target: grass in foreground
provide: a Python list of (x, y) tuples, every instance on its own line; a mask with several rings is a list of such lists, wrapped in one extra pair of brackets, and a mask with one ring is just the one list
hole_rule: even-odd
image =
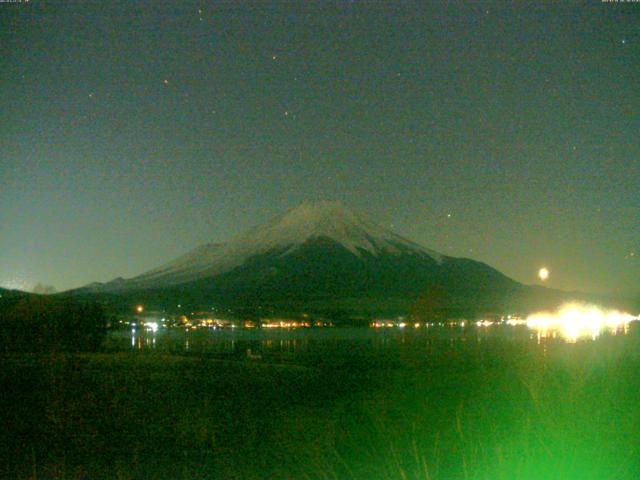
[(364, 350), (351, 352), (333, 363), (305, 359), (303, 365), (276, 366), (245, 362), (222, 362), (204, 358), (149, 354), (5, 355), (0, 379), (4, 402), (0, 420), (6, 427), (0, 436), (1, 474), (6, 478), (151, 478), (432, 479), (633, 479), (639, 470), (640, 410), (636, 404), (640, 385), (640, 361), (637, 338), (604, 338), (594, 343), (540, 346), (494, 340), (480, 344), (425, 344), (400, 349), (387, 359)]

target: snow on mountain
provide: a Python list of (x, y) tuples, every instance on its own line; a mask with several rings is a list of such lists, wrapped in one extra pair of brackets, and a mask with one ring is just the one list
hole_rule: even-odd
[(404, 254), (426, 255), (441, 263), (443, 256), (404, 238), (366, 218), (351, 211), (338, 202), (320, 201), (322, 202), (306, 202), (267, 223), (252, 229), (223, 244), (209, 244), (203, 245), (169, 263), (127, 281), (128, 286), (144, 287), (162, 284), (174, 284), (223, 273), (243, 264), (248, 259), (257, 255), (276, 252), (283, 256), (290, 254), (311, 240), (321, 238), (333, 240), (357, 256), (368, 254), (375, 256), (382, 254), (398, 255)]
[(408, 250), (427, 254), (435, 258), (441, 257), (437, 253), (426, 249), (363, 217), (347, 209), (340, 202), (306, 202), (262, 226), (254, 228), (230, 243), (235, 247), (239, 247), (242, 251), (259, 253), (289, 245), (288, 253), (311, 239), (322, 237), (328, 238), (340, 244), (358, 257), (365, 251), (375, 256), (382, 252), (397, 253)]

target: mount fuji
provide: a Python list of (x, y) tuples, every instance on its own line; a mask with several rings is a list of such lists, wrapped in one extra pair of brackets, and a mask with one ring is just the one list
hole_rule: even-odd
[(483, 263), (468, 259), (446, 256), (411, 241), (336, 202), (307, 202), (225, 243), (205, 244), (166, 264), (135, 277), (88, 285), (73, 293), (107, 295), (131, 301), (142, 301), (165, 308), (181, 303), (197, 308), (215, 304), (247, 307), (268, 306), (276, 310), (342, 309), (352, 312), (406, 312), (419, 307), (429, 310), (445, 309), (448, 314), (465, 314), (469, 312), (503, 312), (526, 287)]
[(306, 248), (318, 242), (348, 252), (356, 258), (389, 256), (414, 255), (439, 263), (443, 261), (443, 256), (412, 242), (377, 224), (347, 209), (339, 202), (306, 202), (263, 225), (253, 228), (226, 243), (213, 243), (200, 246), (173, 261), (128, 280), (118, 279), (103, 285), (94, 284), (94, 287), (116, 290), (135, 288), (145, 288), (180, 284), (188, 281), (220, 275), (252, 262), (262, 256), (281, 259), (290, 256), (296, 257)]

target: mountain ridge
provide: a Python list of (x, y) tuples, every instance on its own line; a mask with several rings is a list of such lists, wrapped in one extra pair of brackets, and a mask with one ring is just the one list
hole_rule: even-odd
[(375, 256), (383, 252), (394, 254), (411, 253), (430, 256), (440, 263), (445, 256), (403, 237), (348, 209), (341, 202), (331, 201), (311, 202), (307, 201), (277, 217), (238, 235), (228, 242), (203, 244), (167, 263), (129, 279), (117, 279), (101, 284), (94, 283), (83, 287), (95, 290), (115, 290), (130, 288), (150, 288), (161, 285), (170, 284), (174, 285), (225, 273), (241, 265), (253, 256), (280, 250), (281, 255), (286, 256), (302, 246), (308, 241), (316, 238), (327, 237), (342, 245), (354, 255), (360, 256), (366, 252)]
[(119, 278), (104, 284), (93, 284), (64, 294), (101, 296), (104, 301), (127, 305), (127, 309), (139, 303), (169, 310), (181, 305), (195, 309), (228, 306), (242, 311), (301, 312), (317, 311), (324, 312), (346, 311), (351, 315), (400, 314), (411, 313), (417, 316), (473, 316), (482, 314), (523, 313), (557, 306), (567, 300), (588, 300), (590, 296), (563, 292), (539, 286), (526, 286), (510, 278), (487, 264), (471, 259), (446, 256), (418, 244), (348, 209), (338, 202), (306, 202), (223, 243), (204, 244), (165, 264), (130, 279)]

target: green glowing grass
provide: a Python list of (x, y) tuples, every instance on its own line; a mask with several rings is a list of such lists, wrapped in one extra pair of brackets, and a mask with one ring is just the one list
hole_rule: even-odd
[(300, 358), (300, 366), (276, 367), (251, 363), (225, 363), (202, 358), (164, 355), (107, 354), (50, 357), (14, 356), (4, 358), (1, 380), (4, 401), (0, 419), (6, 428), (0, 435), (3, 478), (53, 478), (222, 478), (499, 480), (588, 479), (637, 479), (640, 437), (640, 342), (635, 333), (625, 337), (608, 337), (572, 345), (550, 342), (546, 348), (530, 343), (495, 339), (477, 343), (422, 343), (389, 349), (383, 358), (364, 347), (337, 350), (331, 362), (310, 356)]

